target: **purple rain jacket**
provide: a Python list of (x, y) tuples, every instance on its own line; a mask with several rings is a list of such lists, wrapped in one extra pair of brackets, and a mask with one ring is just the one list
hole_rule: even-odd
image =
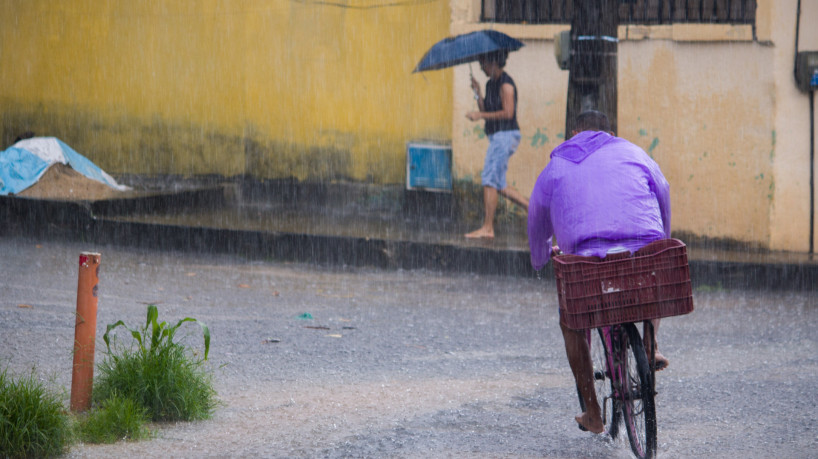
[(528, 235), (532, 266), (539, 271), (550, 259), (552, 237), (556, 236), (557, 242), (563, 252), (577, 255), (605, 257), (606, 253), (627, 250), (633, 252), (652, 241), (670, 237), (671, 212), (670, 208), (669, 185), (656, 163), (639, 147), (623, 139), (598, 131), (582, 131), (552, 151), (551, 160), (538, 178), (530, 199), (528, 215)]

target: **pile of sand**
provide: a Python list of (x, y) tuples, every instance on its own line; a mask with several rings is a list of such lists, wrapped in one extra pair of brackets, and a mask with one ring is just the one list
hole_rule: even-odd
[(45, 173), (37, 183), (17, 194), (17, 196), (42, 199), (63, 200), (99, 200), (113, 198), (119, 196), (122, 192), (103, 183), (86, 177), (69, 166), (59, 163), (54, 163)]

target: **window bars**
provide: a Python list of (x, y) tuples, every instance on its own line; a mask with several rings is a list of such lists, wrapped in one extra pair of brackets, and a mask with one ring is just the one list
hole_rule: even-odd
[[(680, 23), (739, 24), (751, 24), (755, 22), (756, 0), (620, 0), (619, 13), (619, 24), (630, 24), (653, 25)], [(570, 24), (576, 0), (482, 0), (483, 4), (481, 21), (486, 22), (529, 24)]]

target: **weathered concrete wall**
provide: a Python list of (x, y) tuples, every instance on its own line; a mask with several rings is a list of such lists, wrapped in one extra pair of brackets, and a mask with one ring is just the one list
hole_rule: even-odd
[[(774, 197), (771, 150), (774, 139), (774, 99), (770, 91), (751, 91), (745, 81), (773, 81), (768, 62), (772, 56), (772, 49), (753, 42), (722, 44), (680, 42), (665, 40), (644, 40), (637, 42), (626, 42), (621, 46), (619, 134), (642, 146), (659, 164), (671, 184), (674, 229), (717, 238), (727, 238), (764, 244), (769, 240), (769, 213)], [(732, 75), (724, 69), (733, 69)]]
[[(393, 2), (377, 0), (344, 0), (337, 2), (238, 0), (181, 0), (172, 2), (8, 0), (0, 3), (0, 140), (5, 148), (23, 130), (59, 137), (109, 172), (134, 174), (233, 175), (325, 181), (347, 179), (378, 184), (396, 184), (404, 182), (406, 142), (419, 139), (453, 142), (456, 179), (477, 185), (486, 145), (481, 123), (471, 123), (463, 116), (475, 106), (469, 86), (469, 66), (420, 74), (409, 73), (425, 51), (443, 36), (492, 27), (522, 39), (527, 46), (510, 56), (507, 69), (520, 87), (519, 116), (524, 140), (510, 163), (508, 182), (528, 195), (554, 147), (564, 139), (567, 73), (558, 69), (553, 56), (553, 35), (568, 26), (479, 24), (480, 0)], [(755, 26), (684, 25), (619, 28), (619, 135), (638, 143), (658, 161), (671, 183), (675, 229), (694, 235), (727, 239), (780, 250), (806, 251), (809, 243), (809, 97), (796, 89), (792, 75), (797, 0), (759, 0)], [(818, 2), (802, 2), (800, 50), (818, 50)], [(481, 82), (486, 78), (475, 64), (471, 69)]]
[[(619, 135), (643, 147), (659, 164), (671, 184), (674, 230), (697, 236), (731, 240), (771, 249), (799, 251), (808, 250), (809, 208), (809, 121), (808, 97), (796, 89), (793, 77), (793, 64), (796, 0), (781, 1), (759, 0), (756, 26), (688, 25), (619, 27), (618, 113)], [(553, 148), (564, 139), (567, 81), (567, 72), (559, 70), (554, 57), (553, 35), (569, 26), (493, 24), (496, 29), (522, 39), (527, 46), (510, 55), (506, 70), (516, 81), (520, 96), (518, 111), (523, 141), (509, 164), (508, 182), (529, 195)], [(457, 68), (453, 82), (454, 111), (453, 144), (456, 177), (478, 182), (488, 141), (478, 134), (483, 124), (470, 122), (463, 116), (473, 107), (467, 66)], [(488, 27), (479, 23), (479, 0), (453, 0), (452, 35)], [(800, 49), (818, 49), (818, 3), (802, 2)], [(481, 84), (486, 77), (475, 67)]]
[[(769, 24), (764, 32), (774, 49), (770, 64), (774, 79), (770, 87), (758, 88), (773, 92), (774, 102), (774, 143), (769, 151), (773, 161), (773, 170), (775, 197), (770, 212), (771, 249), (808, 251), (810, 214), (809, 189), (810, 174), (809, 165), (810, 115), (808, 94), (798, 91), (793, 74), (795, 46), (796, 14), (797, 0), (787, 0), (779, 2), (758, 2), (766, 4)], [(818, 1), (801, 1), (799, 51), (818, 51)], [(818, 248), (818, 234), (814, 234), (813, 245)]]
[(428, 47), (448, 32), (449, 6), (444, 2), (395, 3), (376, 0), (347, 0), (336, 2), (273, 0), (185, 0), (157, 2), (122, 0), (9, 0), (0, 3), (0, 59), (0, 137), (4, 148), (22, 131), (57, 136), (109, 172), (141, 174), (214, 174), (226, 176), (248, 173), (260, 178), (339, 179), (365, 180), (377, 183), (399, 183), (404, 181), (406, 142), (419, 138), (449, 141), (451, 129), (450, 70), (421, 76), (410, 72)]

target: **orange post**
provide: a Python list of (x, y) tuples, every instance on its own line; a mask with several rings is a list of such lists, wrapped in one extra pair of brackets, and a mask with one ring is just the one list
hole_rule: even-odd
[(101, 255), (97, 253), (82, 252), (79, 258), (79, 267), (76, 322), (70, 406), (72, 411), (84, 411), (90, 408), (93, 382), (96, 323), (97, 317), (99, 269)]

